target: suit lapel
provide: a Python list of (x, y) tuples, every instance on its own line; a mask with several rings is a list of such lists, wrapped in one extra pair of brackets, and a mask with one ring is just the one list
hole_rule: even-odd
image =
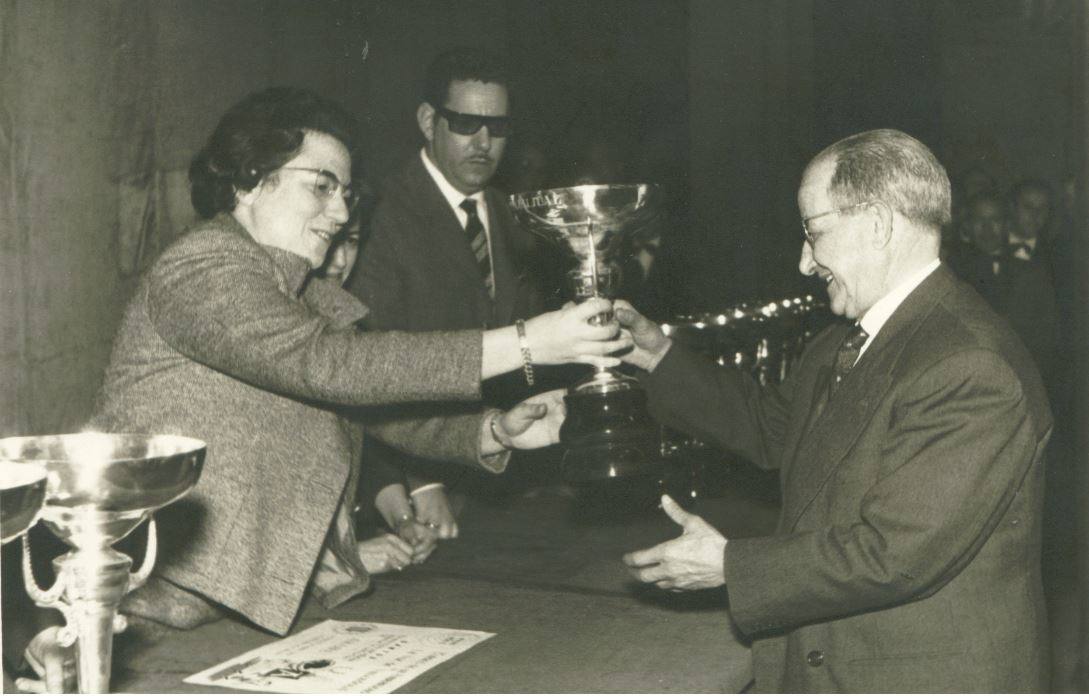
[[(783, 501), (785, 529), (793, 529), (824, 484), (842, 462), (869, 423), (876, 407), (885, 397), (892, 385), (894, 372), (905, 346), (909, 343), (937, 302), (950, 288), (952, 280), (947, 269), (943, 266), (936, 270), (906, 298), (889, 319), (853, 369), (838, 388), (835, 395), (813, 419), (808, 432), (802, 435), (790, 468), (793, 475), (787, 478)], [(815, 389), (827, 388), (827, 383), (817, 380)], [(812, 394), (814, 403), (820, 403), (821, 394)]]
[[(449, 203), (418, 157), (415, 157), (409, 169), (407, 175), (411, 187), (418, 192), (419, 212), (422, 217), (426, 229), (432, 231), (430, 238), (434, 253), (439, 257), (448, 261), (451, 274), (475, 278), (480, 278), (480, 270), (466, 237), (465, 231)], [(490, 299), (481, 281), (478, 303), (482, 305), (483, 317), (487, 318), (490, 314)]]

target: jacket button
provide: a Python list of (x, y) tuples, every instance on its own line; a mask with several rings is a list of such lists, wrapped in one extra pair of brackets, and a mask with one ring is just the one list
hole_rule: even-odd
[(819, 650), (814, 650), (807, 653), (806, 660), (809, 666), (814, 667), (822, 666), (824, 657), (823, 652)]

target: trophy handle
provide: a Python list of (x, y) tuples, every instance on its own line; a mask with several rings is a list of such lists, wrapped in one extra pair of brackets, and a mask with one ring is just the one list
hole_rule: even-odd
[(64, 572), (60, 573), (49, 590), (43, 590), (38, 583), (33, 570), (31, 558), (31, 552), (28, 535), (24, 534), (22, 538), (23, 552), (23, 567), (24, 585), (28, 594), (38, 606), (57, 609), (61, 612), (65, 620), (65, 625), (61, 627), (57, 635), (58, 644), (62, 647), (71, 647), (77, 639), (77, 633), (72, 628), (75, 624), (75, 618), (71, 612), (71, 607), (68, 603), (60, 601), (66, 586)]
[(146, 549), (144, 557), (140, 567), (135, 573), (130, 573), (129, 586), (129, 591), (140, 587), (146, 582), (150, 575), (155, 563), (157, 554), (157, 529), (154, 516), (149, 513), (148, 522), (148, 536)]
[(25, 590), (38, 606), (51, 607), (56, 606), (64, 590), (63, 577), (57, 577), (52, 587), (48, 590), (42, 589), (38, 583), (33, 570), (31, 559), (31, 552), (28, 535), (23, 535), (22, 539), (23, 553), (23, 571)]

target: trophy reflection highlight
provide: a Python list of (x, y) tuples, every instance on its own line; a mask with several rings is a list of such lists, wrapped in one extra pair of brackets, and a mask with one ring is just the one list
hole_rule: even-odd
[[(23, 571), (27, 592), (39, 606), (60, 609), (67, 623), (60, 633), (63, 645), (76, 645), (79, 689), (81, 693), (107, 693), (111, 670), (113, 633), (123, 631), (127, 622), (117, 611), (124, 595), (147, 581), (156, 559), (156, 537), (152, 512), (184, 496), (198, 481), (207, 447), (202, 441), (182, 436), (90, 433), (0, 439), (0, 459), (41, 465), (48, 474), (41, 517), (49, 529), (73, 549), (53, 561), (57, 581), (48, 591), (39, 587), (32, 570), (29, 543), (24, 535)], [(130, 533), (144, 520), (149, 519), (148, 546), (140, 569), (130, 574), (132, 559), (110, 547)]]
[[(531, 231), (567, 249), (578, 262), (568, 276), (577, 302), (597, 296), (614, 298), (620, 283), (620, 266), (618, 262), (637, 236), (650, 233), (659, 210), (660, 188), (649, 184), (617, 185), (590, 185), (514, 194), (510, 199), (516, 219)], [(599, 368), (591, 377), (571, 387), (565, 397), (567, 416), (559, 434), (567, 449), (564, 455), (565, 476), (571, 481), (589, 481), (634, 475), (657, 475), (661, 468), (657, 426), (646, 411), (646, 395), (637, 380), (610, 369)], [(612, 317), (594, 317), (599, 323)]]

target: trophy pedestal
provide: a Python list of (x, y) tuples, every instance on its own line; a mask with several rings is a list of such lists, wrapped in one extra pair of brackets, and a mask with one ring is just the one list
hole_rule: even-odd
[(657, 425), (646, 409), (646, 394), (635, 380), (611, 372), (600, 372), (588, 381), (577, 386), (564, 397), (567, 414), (560, 431), (560, 440), (567, 448), (563, 458), (564, 475), (567, 480), (576, 483), (636, 476), (655, 476), (662, 472)]

